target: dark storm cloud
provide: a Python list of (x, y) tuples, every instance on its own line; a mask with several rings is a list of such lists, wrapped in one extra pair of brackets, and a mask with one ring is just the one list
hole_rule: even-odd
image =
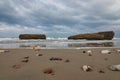
[[(120, 1), (118, 0), (103, 0), (105, 1), (99, 0), (0, 0), (0, 36), (3, 36), (3, 34), (11, 32), (11, 35), (15, 34), (17, 35), (21, 33), (44, 33), (48, 35), (49, 36), (56, 36), (60, 37), (62, 36), (66, 36), (79, 33), (93, 32), (109, 30), (114, 30), (117, 34), (120, 30), (119, 26), (120, 24)], [(14, 30), (13, 30), (9, 28), (14, 28)], [(16, 31), (17, 29), (17, 33)]]

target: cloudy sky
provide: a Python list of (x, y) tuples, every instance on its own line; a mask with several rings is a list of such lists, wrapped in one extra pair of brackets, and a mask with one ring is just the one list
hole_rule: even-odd
[(67, 37), (74, 34), (88, 33), (91, 32), (106, 31), (111, 30), (115, 31), (116, 37), (120, 37), (120, 0), (0, 0), (0, 37), (18, 37), (19, 34), (23, 34), (27, 33), (34, 34), (45, 34), (49, 37)]

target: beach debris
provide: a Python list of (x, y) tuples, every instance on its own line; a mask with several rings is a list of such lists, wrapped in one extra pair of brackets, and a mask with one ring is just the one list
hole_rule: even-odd
[(83, 53), (86, 53), (86, 51), (83, 51)]
[(102, 70), (97, 71), (100, 73), (106, 73)]
[(13, 65), (12, 68), (16, 69), (20, 69), (21, 67), (21, 65), (17, 64), (19, 65)]
[(92, 56), (92, 51), (90, 50), (86, 50), (88, 51), (83, 51), (83, 53), (87, 53), (89, 55), (87, 56)]
[(89, 50), (87, 52), (89, 56), (92, 56), (92, 52), (93, 51)]
[(38, 45), (34, 46), (33, 45), (33, 49), (35, 52), (36, 56), (42, 56), (42, 54), (37, 53), (41, 50), (40, 46), (36, 46)]
[(29, 57), (30, 56), (25, 56), (24, 59), (28, 59)]
[(9, 52), (9, 50), (0, 50), (0, 54), (1, 53)]
[(83, 71), (88, 72), (89, 72), (93, 70), (91, 66), (87, 65), (83, 65), (82, 68)]
[(57, 57), (50, 57), (52, 58), (48, 59), (52, 61), (53, 60), (62, 61), (64, 59)]
[(87, 53), (92, 53), (92, 51), (90, 50), (88, 50)]
[(89, 53), (88, 56), (92, 56), (92, 53)]
[(22, 60), (21, 62), (23, 62), (27, 63), (29, 60), (29, 56), (25, 56)]
[(52, 60), (50, 61), (54, 60), (54, 57), (52, 57), (48, 60)]
[(40, 46), (36, 46), (38, 45), (34, 46), (33, 45), (33, 49), (35, 52), (39, 52), (41, 50)]
[(117, 53), (120, 53), (120, 50), (117, 50)]
[(102, 50), (101, 53), (104, 54), (111, 54), (111, 51), (109, 50)]
[(24, 59), (21, 61), (27, 63), (29, 60), (28, 59)]
[(113, 65), (109, 66), (109, 69), (113, 71), (120, 71), (120, 64), (116, 65)]
[(54, 75), (54, 72), (52, 68), (46, 68), (48, 69), (44, 69), (43, 72), (43, 73), (48, 74)]
[(36, 56), (42, 56), (42, 54), (36, 54)]
[(71, 61), (67, 59), (66, 61), (65, 59), (65, 62), (69, 62)]

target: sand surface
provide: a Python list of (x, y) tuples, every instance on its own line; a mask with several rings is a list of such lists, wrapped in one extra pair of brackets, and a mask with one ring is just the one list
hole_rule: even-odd
[[(94, 49), (89, 49), (92, 50), (92, 56), (89, 56), (87, 53), (83, 53), (83, 51), (89, 50), (87, 49), (43, 49), (38, 52), (39, 53), (43, 55), (41, 56), (37, 56), (35, 55), (35, 51), (31, 49), (6, 49), (10, 51), (5, 53), (0, 53), (0, 80), (120, 80), (120, 71), (112, 71), (108, 69), (108, 66), (111, 65), (116, 64), (120, 64), (120, 54), (115, 51), (119, 49), (119, 48), (98, 48)], [(91, 65), (93, 70), (90, 72), (85, 72), (80, 68), (84, 65)], [(103, 50), (111, 50), (112, 53), (110, 54), (101, 54), (100, 51)], [(43, 72), (47, 69), (48, 69), (48, 68), (52, 70), (49, 74)], [(21, 61), (25, 58), (23, 57), (29, 57), (28, 60), (28, 62), (23, 62)], [(56, 58), (60, 58), (62, 60), (48, 60), (52, 57)], [(101, 70), (103, 73), (98, 72)], [(68, 60), (68, 62), (65, 61)]]

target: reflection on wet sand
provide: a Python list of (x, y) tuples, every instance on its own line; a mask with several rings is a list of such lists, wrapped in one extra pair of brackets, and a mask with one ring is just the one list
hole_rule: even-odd
[(74, 43), (68, 44), (68, 47), (114, 47), (114, 43), (112, 42), (103, 42), (101, 43)]

